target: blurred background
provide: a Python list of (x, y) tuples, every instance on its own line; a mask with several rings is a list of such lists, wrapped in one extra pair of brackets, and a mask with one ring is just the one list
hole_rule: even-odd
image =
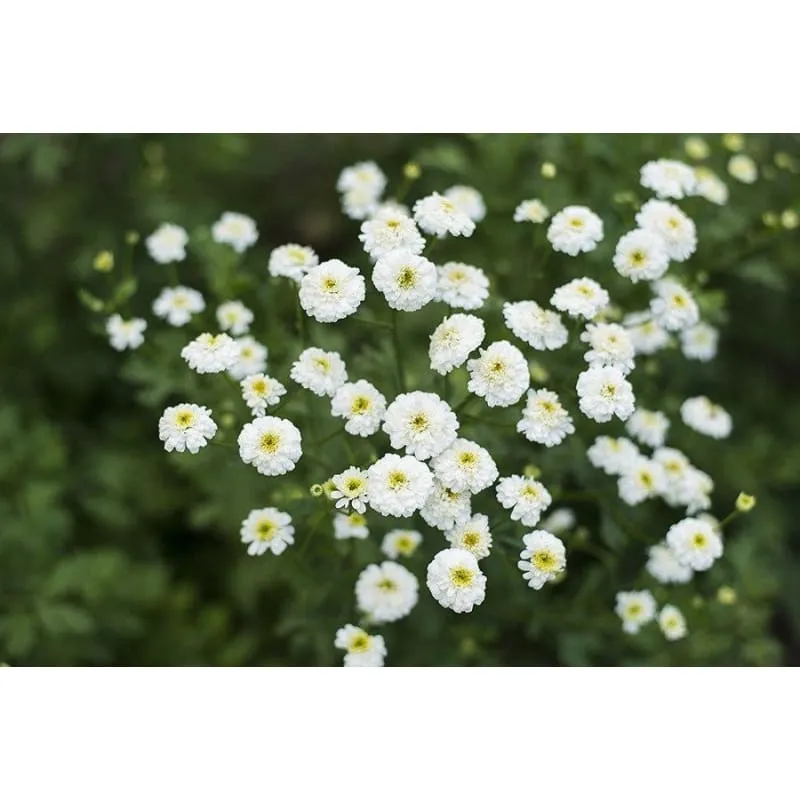
[[(123, 259), (126, 231), (146, 236), (165, 220), (202, 232), (229, 209), (255, 218), (261, 238), (246, 257), (252, 274), (265, 276), (269, 250), (291, 241), (311, 246), (324, 258), (365, 259), (357, 241), (358, 223), (343, 217), (334, 184), (343, 166), (374, 159), (398, 188), (407, 161), (423, 168), (412, 198), (459, 183), (480, 189), (490, 212), (461, 258), (507, 276), (515, 263), (526, 263), (530, 234), (510, 220), (522, 199), (540, 197), (553, 211), (572, 202), (588, 205), (605, 218), (617, 213), (616, 235), (631, 227), (633, 207), (648, 195), (638, 185), (639, 166), (661, 156), (709, 166), (729, 185), (729, 204), (707, 207), (701, 223), (689, 203), (680, 203), (698, 223), (700, 247), (690, 262), (703, 285), (704, 309), (721, 329), (719, 356), (690, 379), (669, 370), (653, 380), (667, 393), (673, 380), (719, 401), (734, 417), (734, 433), (726, 442), (708, 442), (702, 467), (714, 477), (722, 517), (742, 489), (758, 496), (757, 510), (734, 524), (724, 559), (684, 597), (694, 635), (671, 648), (658, 638), (626, 639), (611, 611), (616, 586), (598, 583), (591, 602), (554, 591), (531, 613), (529, 589), (488, 602), (481, 616), (447, 614), (421, 592), (420, 605), (409, 618), (390, 625), (388, 663), (400, 665), (653, 664), (764, 665), (800, 664), (800, 406), (798, 402), (800, 309), (800, 136), (701, 134), (708, 149), (686, 148), (688, 135), (0, 135), (0, 326), (0, 660), (15, 665), (328, 665), (342, 663), (331, 642), (337, 626), (354, 620), (352, 587), (358, 572), (378, 551), (356, 551), (339, 588), (328, 591), (339, 572), (336, 549), (300, 560), (248, 559), (238, 537), (239, 522), (253, 506), (258, 476), (168, 458), (156, 437), (159, 412), (184, 387), (169, 368), (111, 350), (100, 319), (79, 296), (79, 289), (103, 297), (119, 286), (117, 274), (102, 275), (91, 267), (98, 251), (110, 250)], [(132, 300), (135, 313), (152, 321), (150, 304), (165, 280), (141, 242), (132, 249), (138, 291)], [(728, 160), (741, 151), (758, 164), (758, 179), (746, 185), (727, 173)], [(293, 310), (280, 302), (270, 311), (286, 321), (285, 338), (294, 337)], [(596, 257), (610, 263), (615, 237), (610, 228)], [(592, 565), (587, 563), (580, 579), (593, 588)], [(652, 537), (661, 538), (670, 518), (662, 516)], [(182, 281), (204, 289), (201, 271)], [(593, 509), (577, 507), (590, 527)], [(544, 163), (556, 165), (555, 176), (542, 175)]]

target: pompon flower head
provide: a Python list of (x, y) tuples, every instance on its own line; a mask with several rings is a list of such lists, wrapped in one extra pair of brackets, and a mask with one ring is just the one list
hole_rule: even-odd
[(666, 347), (672, 341), (669, 333), (657, 323), (649, 311), (627, 314), (623, 319), (623, 324), (627, 329), (634, 347), (636, 354), (650, 355)]
[(687, 627), (685, 619), (683, 615), (677, 607), (668, 604), (664, 606), (658, 616), (658, 623), (661, 630), (667, 640), (672, 641), (678, 640), (685, 637), (687, 633)]
[(626, 430), (636, 440), (652, 448), (658, 448), (663, 445), (670, 425), (668, 418), (660, 411), (651, 411), (640, 408), (636, 410), (626, 423)]
[(381, 549), (386, 556), (391, 559), (396, 559), (400, 557), (409, 557), (414, 554), (422, 541), (422, 536), (418, 531), (405, 529), (394, 529), (386, 534), (382, 542)]
[(613, 261), (613, 265), (619, 274), (635, 283), (644, 280), (654, 280), (662, 277), (669, 267), (669, 261), (663, 237), (658, 233), (651, 230), (637, 229), (622, 236), (617, 245)]
[(635, 401), (631, 385), (618, 367), (604, 366), (593, 366), (579, 375), (576, 387), (579, 398), (579, 408), (584, 415), (598, 422), (608, 422), (615, 416), (624, 421), (635, 411)]
[(367, 472), (356, 467), (352, 466), (342, 472), (335, 475), (331, 479), (334, 487), (330, 495), (335, 501), (335, 507), (343, 511), (352, 510), (364, 515), (366, 508), (366, 503), (368, 496), (368, 487)]
[(513, 334), (536, 350), (555, 350), (564, 346), (568, 339), (568, 332), (557, 313), (541, 307), (534, 301), (522, 301), (518, 302), (506, 302), (503, 306), (503, 314), (506, 326)]
[(203, 333), (183, 348), (181, 352), (182, 357), (192, 369), (201, 374), (222, 372), (232, 367), (237, 363), (240, 353), (240, 344), (225, 333), (214, 335), (207, 333)]
[(210, 411), (207, 407), (194, 404), (182, 403), (165, 409), (159, 421), (159, 438), (164, 444), (164, 449), (168, 452), (176, 451), (181, 453), (187, 451), (194, 454), (207, 445), (209, 440), (216, 434), (217, 426), (213, 420)]
[(290, 372), (290, 377), (301, 386), (311, 391), (318, 396), (333, 396), (338, 389), (347, 381), (347, 373), (346, 366), (340, 355), (334, 351), (325, 351), (316, 347), (310, 347), (303, 351), (298, 358), (292, 365)]
[(699, 322), (690, 328), (684, 330), (680, 333), (682, 352), (686, 358), (706, 362), (713, 360), (717, 353), (719, 333), (713, 326), (703, 322)]
[(380, 196), (376, 196), (372, 188), (366, 185), (354, 188), (343, 193), (341, 197), (341, 203), (344, 214), (348, 217), (355, 220), (362, 220), (373, 216), (379, 208)]
[(687, 426), (700, 433), (716, 439), (728, 438), (732, 429), (732, 420), (727, 411), (719, 405), (713, 403), (705, 396), (697, 396), (685, 400), (681, 405), (680, 412), (682, 420)]
[(697, 194), (697, 183), (694, 170), (682, 162), (666, 159), (647, 162), (641, 169), (640, 180), (642, 186), (652, 190), (660, 198), (668, 198), (679, 199)]
[(710, 495), (714, 487), (713, 481), (708, 474), (690, 465), (686, 479), (681, 487), (680, 504), (685, 505), (687, 514), (694, 514), (699, 511), (706, 510), (711, 507)]
[(453, 308), (472, 310), (482, 307), (489, 295), (489, 281), (483, 270), (470, 265), (458, 262), (449, 262), (437, 268), (437, 286), (435, 299), (445, 303)]
[(573, 256), (594, 250), (603, 237), (603, 223), (600, 217), (585, 206), (567, 206), (552, 217), (547, 233), (548, 239), (555, 250)]
[(473, 554), (477, 560), (487, 557), (490, 553), (492, 541), (488, 517), (484, 514), (476, 514), (444, 533), (452, 548), (466, 550)]
[(296, 244), (287, 244), (274, 249), (270, 255), (268, 265), (269, 274), (274, 277), (286, 277), (299, 282), (307, 271), (319, 263), (318, 258), (313, 249)]
[(405, 449), (408, 454), (423, 460), (439, 455), (456, 440), (459, 422), (449, 405), (434, 393), (417, 391), (398, 395), (387, 407), (382, 428), (390, 438), (392, 449)]
[(666, 489), (666, 479), (661, 465), (656, 461), (640, 456), (632, 461), (621, 474), (618, 480), (618, 493), (621, 499), (630, 506), (638, 505), (646, 499), (658, 496)]
[(300, 281), (299, 300), (304, 311), (311, 317), (321, 323), (332, 323), (352, 315), (364, 300), (366, 292), (364, 279), (359, 270), (349, 266), (337, 259), (332, 259), (310, 268)]
[(241, 380), (247, 376), (259, 373), (264, 371), (267, 363), (268, 349), (251, 336), (245, 336), (236, 339), (239, 350), (238, 360), (228, 369), (228, 374), (236, 380)]
[(458, 208), (456, 204), (448, 198), (436, 192), (417, 201), (414, 206), (413, 211), (414, 218), (420, 228), (426, 233), (440, 237), (449, 235), (470, 237), (475, 230), (475, 223), (468, 215)]
[(668, 331), (681, 331), (693, 326), (699, 321), (699, 309), (690, 292), (677, 281), (669, 279), (662, 279), (653, 285), (656, 296), (651, 300), (650, 307), (653, 316), (659, 325)]
[(407, 616), (418, 602), (418, 580), (409, 570), (396, 562), (384, 561), (381, 565), (371, 564), (364, 569), (359, 576), (355, 589), (358, 610), (367, 615), (371, 622), (380, 623), (392, 622)]
[(698, 189), (698, 194), (710, 202), (720, 206), (727, 204), (729, 197), (729, 190), (727, 185), (714, 172), (707, 168), (703, 167), (696, 167), (695, 173)]
[(582, 317), (588, 320), (592, 319), (609, 305), (610, 299), (608, 292), (593, 280), (586, 277), (575, 279), (557, 288), (552, 295), (550, 302), (557, 309), (566, 313), (571, 317)]
[(447, 189), (444, 193), (444, 197), (451, 201), (456, 207), (460, 211), (476, 223), (482, 221), (486, 214), (486, 207), (482, 196), (479, 191), (469, 186), (457, 185)]
[(425, 306), (435, 298), (437, 283), (437, 273), (435, 265), (427, 259), (408, 250), (397, 250), (389, 253), (378, 260), (373, 269), (372, 276), (373, 283), (392, 309), (400, 311), (415, 311)]
[(556, 393), (546, 389), (528, 391), (526, 406), (523, 410), (522, 419), (517, 423), (516, 430), (521, 433), (530, 441), (552, 447), (560, 444), (567, 435), (574, 433), (573, 420), (561, 403)]
[(301, 437), (300, 431), (291, 421), (271, 416), (264, 416), (245, 424), (238, 437), (239, 454), (242, 461), (255, 467), (259, 473), (268, 476), (282, 475), (293, 470), (302, 454)]
[(598, 436), (587, 451), (587, 455), (592, 465), (603, 470), (606, 474), (618, 476), (625, 472), (640, 454), (636, 445), (631, 441), (623, 437), (619, 438), (604, 436)]
[(188, 234), (182, 227), (169, 223), (164, 223), (146, 239), (145, 243), (149, 254), (154, 261), (163, 264), (184, 261), (186, 254), (186, 246), (189, 240)]
[(581, 335), (580, 340), (589, 344), (590, 350), (584, 354), (585, 361), (591, 365), (616, 367), (624, 374), (629, 373), (634, 367), (634, 360), (635, 350), (630, 335), (624, 327), (615, 323), (589, 323)]
[(538, 199), (524, 200), (516, 207), (513, 218), (515, 222), (529, 222), (539, 224), (547, 220), (550, 214), (549, 209)]
[(439, 481), (434, 480), (433, 487), (425, 503), (420, 511), (423, 520), (429, 525), (443, 531), (447, 531), (467, 520), (471, 514), (471, 495), (465, 490), (459, 492), (445, 487)]
[(429, 355), (432, 369), (440, 374), (445, 375), (466, 362), (472, 351), (479, 347), (485, 338), (485, 327), (483, 321), (476, 316), (465, 314), (455, 314), (445, 318), (436, 328), (430, 338)]
[(248, 544), (247, 553), (251, 556), (260, 556), (268, 551), (277, 556), (284, 552), (288, 546), (294, 544), (294, 529), (291, 516), (273, 507), (252, 510), (241, 524), (241, 542)]
[(139, 318), (132, 318), (126, 321), (118, 314), (114, 314), (106, 320), (106, 329), (111, 347), (118, 351), (122, 351), (126, 349), (135, 350), (144, 343), (144, 332), (148, 326), (146, 320)]
[(154, 302), (153, 311), (156, 316), (165, 319), (171, 326), (180, 327), (189, 322), (193, 314), (201, 313), (205, 308), (205, 303), (201, 294), (195, 290), (184, 286), (177, 286), (164, 288)]
[(696, 571), (706, 571), (712, 566), (715, 560), (722, 556), (723, 550), (723, 543), (718, 531), (707, 522), (696, 518), (690, 517), (672, 525), (667, 532), (666, 541), (669, 548), (678, 561)]
[(652, 621), (656, 614), (656, 603), (654, 597), (648, 590), (643, 591), (618, 592), (616, 596), (616, 604), (615, 611), (622, 621), (624, 632), (631, 634), (637, 634), (642, 626)]
[(648, 552), (648, 560), (646, 564), (646, 571), (659, 582), (665, 584), (684, 584), (689, 582), (694, 574), (692, 568), (679, 562), (669, 547), (664, 544), (658, 544), (651, 547)]
[(710, 494), (713, 490), (713, 480), (705, 473), (691, 465), (687, 457), (678, 449), (662, 447), (654, 451), (653, 458), (662, 468), (667, 482), (662, 492), (663, 499), (670, 505), (676, 507), (685, 505), (687, 515), (710, 507)]
[(375, 162), (368, 161), (354, 164), (343, 169), (337, 180), (337, 190), (342, 193), (359, 189), (369, 190), (376, 199), (381, 196), (386, 186), (387, 180), (385, 175)]
[(361, 628), (348, 623), (343, 627), (337, 630), (334, 642), (335, 647), (346, 651), (344, 662), (344, 667), (383, 667), (387, 651), (383, 637), (379, 635), (370, 635)]
[(255, 318), (252, 311), (239, 301), (230, 301), (221, 304), (216, 311), (216, 319), (221, 330), (228, 332), (234, 336), (240, 336), (248, 333), (249, 327)]
[(427, 570), (427, 586), (432, 596), (442, 607), (451, 609), (457, 613), (471, 612), (476, 605), (480, 605), (485, 600), (486, 578), (482, 572), (474, 555), (470, 551), (459, 549), (440, 550), (429, 564)]
[(483, 398), (489, 407), (506, 407), (517, 403), (529, 388), (530, 382), (530, 374), (527, 361), (520, 350), (507, 341), (498, 341), (481, 350), (479, 357), (469, 360), (466, 365), (470, 375), (467, 390)]
[(555, 534), (564, 533), (574, 528), (576, 521), (576, 516), (574, 511), (570, 508), (563, 507), (555, 510), (548, 515), (540, 524), (542, 529)]
[(538, 523), (542, 513), (549, 507), (553, 498), (544, 486), (533, 478), (514, 475), (509, 477), (500, 478), (497, 485), (496, 494), (499, 503), (506, 509), (511, 509), (511, 519), (527, 526), (534, 526)]
[(394, 454), (386, 454), (367, 469), (368, 493), (368, 501), (370, 508), (385, 516), (402, 517), (409, 517), (422, 508), (433, 488), (434, 478), (427, 465), (413, 457)]
[(228, 244), (238, 253), (242, 253), (248, 248), (255, 244), (258, 239), (258, 232), (255, 220), (243, 214), (234, 212), (224, 212), (221, 217), (212, 227), (212, 237), (215, 242)]
[(242, 379), (240, 383), (243, 399), (255, 417), (264, 416), (267, 407), (278, 404), (281, 398), (286, 392), (285, 385), (263, 373), (259, 372)]
[(659, 234), (664, 240), (667, 255), (670, 260), (682, 262), (688, 259), (695, 251), (697, 244), (697, 237), (695, 224), (680, 208), (673, 204), (665, 201), (652, 199), (646, 202), (636, 216), (636, 223), (641, 228)]
[(365, 250), (373, 260), (377, 260), (395, 250), (403, 250), (416, 255), (421, 254), (425, 246), (425, 240), (419, 232), (415, 223), (407, 214), (400, 210), (388, 208), (378, 210), (374, 216), (362, 223), (359, 238), (363, 245)]
[(372, 384), (365, 380), (359, 380), (353, 383), (346, 383), (337, 389), (331, 400), (331, 412), (332, 416), (345, 419), (345, 429), (348, 434), (365, 437), (374, 434), (379, 429), (386, 411), (386, 398)]
[(445, 487), (458, 492), (467, 491), (472, 494), (476, 494), (492, 485), (499, 475), (494, 459), (485, 448), (467, 439), (458, 438), (446, 449), (431, 461), (431, 467), (437, 480)]
[(539, 590), (548, 582), (553, 581), (566, 568), (566, 551), (562, 541), (546, 530), (535, 530), (524, 535), (522, 539), (524, 548), (520, 553), (518, 567), (523, 573), (523, 578), (531, 588)]
[(747, 184), (752, 184), (758, 179), (758, 168), (753, 159), (744, 154), (736, 154), (729, 159), (728, 166), (728, 172), (732, 177), (741, 182)]
[(366, 522), (366, 517), (360, 513), (354, 512), (349, 514), (344, 514), (338, 513), (334, 515), (334, 539), (341, 540), (354, 538), (361, 539), (367, 539), (369, 532)]

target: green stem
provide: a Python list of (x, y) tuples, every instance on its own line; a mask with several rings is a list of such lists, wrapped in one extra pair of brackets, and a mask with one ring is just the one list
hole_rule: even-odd
[(468, 393), (458, 406), (454, 407), (454, 412), (457, 415), (463, 411), (467, 406), (476, 396), (475, 394)]
[(171, 262), (168, 266), (169, 276), (173, 287), (180, 285), (177, 267), (175, 262)]
[(720, 521), (716, 527), (720, 530), (731, 521), (742, 513), (737, 509), (735, 509), (730, 513), (721, 521)]
[(320, 447), (329, 441), (333, 439), (339, 435), (345, 432), (344, 426), (337, 429), (317, 442), (312, 445), (315, 449)]
[(399, 329), (398, 320), (399, 312), (392, 310), (392, 338), (394, 350), (397, 386), (400, 393), (404, 393), (406, 390), (405, 376), (402, 363), (400, 343), (399, 338)]

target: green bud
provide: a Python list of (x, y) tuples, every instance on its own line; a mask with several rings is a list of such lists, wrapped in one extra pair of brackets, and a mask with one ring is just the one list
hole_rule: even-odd
[(717, 592), (717, 598), (718, 602), (724, 605), (732, 605), (736, 603), (737, 599), (737, 592), (731, 587), (726, 585), (719, 588)]
[(738, 512), (746, 513), (752, 510), (756, 504), (756, 500), (755, 496), (741, 492), (737, 497), (735, 505)]
[(322, 496), (324, 492), (324, 487), (320, 484), (313, 484), (310, 488), (310, 492), (312, 496), (317, 497)]
[(114, 266), (114, 255), (109, 251), (100, 251), (95, 257), (93, 263), (93, 267), (96, 271), (103, 272), (110, 272)]

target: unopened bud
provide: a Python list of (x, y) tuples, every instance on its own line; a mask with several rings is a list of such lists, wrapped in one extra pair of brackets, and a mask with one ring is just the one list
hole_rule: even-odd
[(96, 255), (93, 262), (93, 267), (96, 271), (103, 272), (110, 272), (114, 266), (114, 255), (109, 251), (102, 251)]
[(403, 175), (407, 180), (412, 181), (419, 179), (422, 173), (420, 165), (415, 162), (408, 162), (403, 169)]
[(718, 602), (724, 605), (732, 605), (736, 603), (737, 599), (737, 593), (731, 586), (721, 586), (717, 592), (717, 598)]
[(544, 162), (541, 167), (541, 173), (542, 177), (549, 179), (555, 178), (557, 174), (557, 168), (553, 163), (549, 162)]
[(741, 512), (746, 513), (752, 510), (756, 504), (756, 500), (755, 496), (741, 492), (736, 499), (736, 509)]

